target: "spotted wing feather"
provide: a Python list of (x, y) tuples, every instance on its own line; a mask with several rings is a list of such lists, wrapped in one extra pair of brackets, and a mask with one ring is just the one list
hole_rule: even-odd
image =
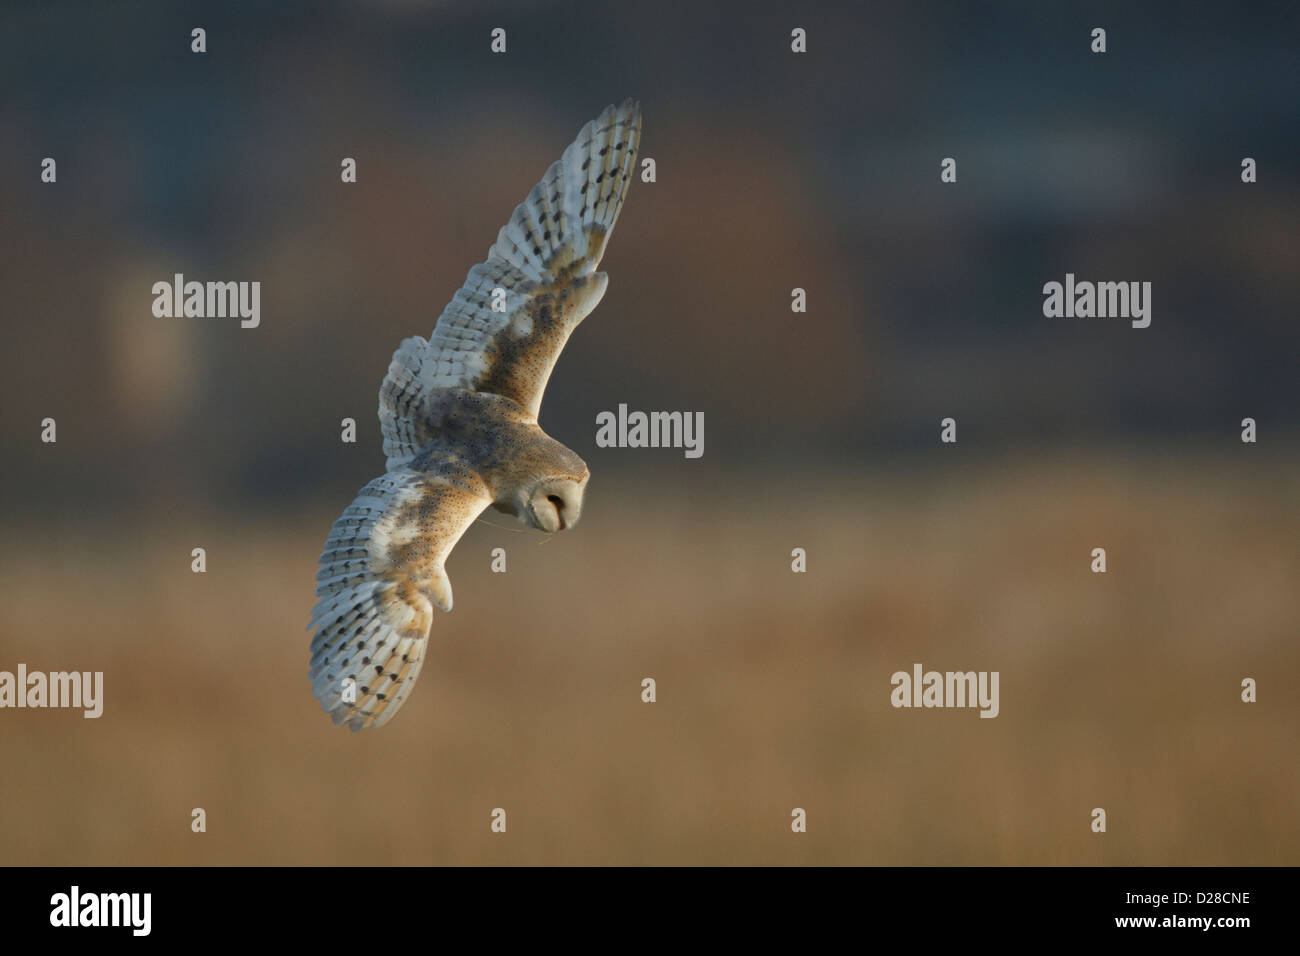
[(475, 266), (440, 317), (432, 335), (424, 361), (427, 386), (463, 388), (502, 395), (518, 403), (535, 421), (549, 375), (572, 330), (596, 307), (604, 293), (608, 277), (595, 271), (623, 204), (634, 172), (641, 127), (640, 106), (629, 100), (618, 106), (607, 107), (597, 119), (588, 123), (501, 229), (484, 262)]
[(408, 697), (426, 653), (434, 606), (450, 611), (453, 600), (444, 562), (463, 533), (492, 500), (478, 476), (448, 467), (435, 474), (402, 470), (387, 473), (366, 485), (332, 528), (320, 558), (315, 606), (308, 629), (314, 631), (309, 674), (315, 694), (336, 725), (346, 723), (355, 731), (388, 722)]

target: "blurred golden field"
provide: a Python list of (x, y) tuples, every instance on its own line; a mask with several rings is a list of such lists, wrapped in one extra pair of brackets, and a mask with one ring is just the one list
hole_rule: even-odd
[[(0, 615), (0, 669), (104, 670), (104, 717), (91, 721), (70, 710), (0, 712), (0, 864), (1299, 864), (1300, 622), (1300, 491), (1296, 463), (1235, 446), (1236, 465), (1190, 453), (1168, 458), (1087, 449), (973, 465), (953, 461), (921, 472), (756, 474), (742, 486), (704, 465), (690, 486), (595, 474), (582, 524), (550, 540), (476, 524), (448, 562), (457, 608), (439, 618), (414, 696), (389, 726), (356, 735), (332, 726), (309, 692), (306, 624), (318, 549), (343, 501), (314, 501), (292, 513), (206, 514), (193, 509), (90, 526), (31, 521), (6, 527)], [(889, 675), (917, 661), (929, 668), (1001, 671), (1001, 716), (988, 721), (972, 710), (893, 710)], [(1239, 702), (1241, 677), (1259, 680), (1259, 703)], [(1090, 550), (1107, 548), (1108, 574), (1089, 573)], [(490, 573), (490, 550), (507, 547), (509, 572)], [(809, 573), (791, 574), (790, 550), (807, 548)], [(207, 548), (208, 573), (190, 572), (190, 548)], [(808, 833), (790, 833), (791, 808), (808, 810)], [(1107, 808), (1108, 833), (1091, 834), (1089, 812)], [(507, 809), (508, 833), (489, 833), (494, 807)], [(641, 703), (640, 680), (657, 679), (658, 703)], [(191, 808), (206, 808), (207, 833), (190, 832)]]

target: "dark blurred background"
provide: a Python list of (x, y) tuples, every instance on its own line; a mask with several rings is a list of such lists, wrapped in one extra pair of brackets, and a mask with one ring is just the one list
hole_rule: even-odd
[[(6, 347), (0, 351), (1, 668), (105, 670), (105, 716), (0, 711), (0, 863), (394, 862), (1300, 863), (1296, 476), (1300, 175), (1295, 4), (803, 4), (386, 3), (9, 3), (0, 10), (0, 271)], [(416, 695), (390, 726), (355, 737), (331, 727), (308, 692), (306, 624), (316, 557), (331, 520), (382, 466), (376, 391), (397, 342), (431, 327), (512, 210), (588, 119), (628, 95), (640, 100), (657, 183), (634, 182), (604, 262), (610, 291), (567, 348), (548, 390), (541, 424), (589, 460), (594, 476), (583, 526), (550, 542), (476, 525), (449, 562), (457, 610), (440, 620)], [(888, 675), (917, 661), (943, 669), (1002, 669), (1002, 717), (890, 709)], [(704, 411), (706, 453), (595, 448), (595, 414), (618, 407)], [(1043, 317), (1043, 283), (1077, 278), (1152, 282), (1152, 323)], [(261, 322), (153, 317), (152, 283), (185, 279), (261, 281)], [(492, 840), (487, 812), (512, 810), (510, 842)], [(1113, 808), (1110, 834), (1087, 832), (1091, 807)], [(807, 838), (789, 835), (790, 807), (810, 809)], [(1237, 702), (1241, 676), (1261, 680), (1260, 704)], [(641, 677), (660, 678), (661, 703), (639, 703)], [(192, 806), (209, 808), (210, 833), (189, 833)], [(1111, 552), (1107, 576), (1087, 573), (1096, 546)], [(958, 419), (958, 445), (938, 443), (943, 417)], [(494, 546), (511, 553), (506, 576), (487, 569)], [(794, 546), (809, 549), (809, 574), (789, 572)], [(191, 574), (189, 552), (206, 546), (209, 572)], [(357, 444), (339, 442), (341, 418), (357, 419)], [(957, 184), (940, 183), (940, 160), (957, 158)], [(808, 313), (790, 313), (791, 288), (807, 289)], [(1245, 416), (1260, 423), (1257, 445), (1239, 441)], [(58, 444), (39, 442), (43, 418), (58, 420)], [(357, 159), (358, 182), (340, 183), (341, 158)], [(794, 26), (807, 29), (808, 54), (789, 51)], [(207, 30), (207, 53), (190, 53), (191, 28)], [(488, 52), (496, 26), (507, 29), (508, 53)], [(58, 160), (56, 185), (39, 181), (45, 156)], [(1240, 182), (1244, 156), (1258, 161), (1258, 183)], [(1096, 26), (1108, 30), (1105, 55), (1088, 50)]]

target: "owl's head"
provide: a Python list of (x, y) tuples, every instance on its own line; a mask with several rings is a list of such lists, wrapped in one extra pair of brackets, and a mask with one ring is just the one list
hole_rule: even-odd
[(500, 489), (492, 507), (513, 515), (531, 528), (551, 534), (576, 525), (582, 514), (582, 498), (591, 475), (586, 464), (577, 454), (545, 434), (538, 434), (521, 467)]
[(578, 479), (565, 476), (550, 477), (538, 481), (527, 491), (524, 506), (518, 515), (526, 525), (550, 533), (554, 533), (574, 526), (581, 516), (584, 494), (589, 475), (585, 473)]

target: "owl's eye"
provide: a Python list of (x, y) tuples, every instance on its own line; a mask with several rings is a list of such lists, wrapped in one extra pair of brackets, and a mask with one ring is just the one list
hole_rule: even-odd
[(558, 508), (562, 508), (564, 504), (563, 500), (557, 495), (548, 495), (546, 499)]

